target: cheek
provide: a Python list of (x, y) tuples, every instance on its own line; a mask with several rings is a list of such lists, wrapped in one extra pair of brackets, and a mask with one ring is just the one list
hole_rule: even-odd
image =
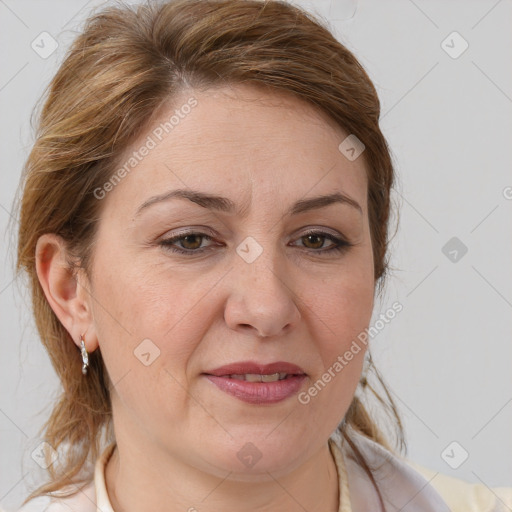
[(187, 386), (187, 365), (201, 337), (201, 323), (191, 321), (190, 314), (200, 298), (200, 292), (185, 283), (177, 283), (175, 279), (155, 279), (155, 274), (142, 271), (135, 265), (121, 265), (119, 260), (116, 273), (98, 273), (97, 299), (94, 309), (94, 316), (101, 352), (113, 386), (112, 401), (124, 404), (121, 409), (136, 419), (154, 417), (166, 418), (183, 415), (190, 405), (190, 399), (186, 392)]
[(316, 310), (320, 323), (319, 327), (325, 335), (325, 339), (332, 339), (333, 343), (332, 345), (333, 349), (336, 347), (342, 348), (347, 341), (355, 337), (368, 326), (372, 314), (374, 291), (373, 287), (365, 287), (359, 284), (352, 286), (341, 286), (335, 289), (322, 293), (317, 299)]
[(116, 253), (109, 247), (105, 247), (95, 262), (95, 295), (97, 299), (95, 306), (99, 313), (102, 326), (114, 333), (129, 333), (129, 336), (137, 339), (154, 338), (155, 343), (162, 341), (165, 334), (169, 336), (175, 331), (182, 329), (191, 322), (187, 317), (197, 306), (209, 285), (205, 280), (180, 271), (175, 266), (164, 260), (151, 261), (150, 257), (130, 257), (129, 250), (115, 258), (108, 256)]
[(352, 399), (360, 378), (368, 343), (367, 330), (372, 316), (374, 301), (374, 288), (371, 253), (368, 248), (364, 253), (360, 252), (347, 259), (340, 272), (328, 279), (315, 283), (314, 299), (310, 299), (307, 310), (311, 312), (312, 339), (315, 339), (321, 359), (322, 370), (312, 378), (311, 384), (302, 397), (301, 403), (308, 404), (313, 416), (329, 415), (333, 422), (333, 429), (345, 413)]
[(219, 276), (193, 277), (190, 273), (178, 272), (167, 262), (148, 265), (146, 260), (120, 256), (114, 259), (108, 255), (117, 254), (108, 248), (99, 253), (95, 263), (93, 311), (98, 338), (103, 358), (117, 395), (130, 408), (136, 404), (143, 409), (163, 396), (161, 403), (173, 404), (174, 413), (186, 404), (189, 399), (184, 390), (187, 384), (189, 362), (206, 333), (209, 324), (206, 310), (209, 299), (204, 297), (207, 290), (214, 288)]
[(311, 333), (313, 337), (322, 341), (323, 362), (325, 366), (330, 365), (335, 357), (344, 353), (354, 340), (368, 327), (373, 311), (375, 291), (371, 267), (372, 259), (354, 257), (355, 265), (350, 262), (329, 278), (315, 284), (313, 298), (304, 301), (309, 305), (308, 309), (315, 318), (314, 323), (316, 332)]
[(307, 415), (315, 424), (323, 422), (323, 428), (329, 431), (334, 430), (345, 414), (352, 400), (360, 379), (366, 351), (368, 347), (365, 336), (371, 317), (373, 305), (373, 287), (357, 280), (349, 284), (347, 281), (331, 287), (318, 294), (311, 307), (314, 317), (310, 323), (314, 331), (310, 333), (315, 342), (321, 361), (321, 368), (317, 374), (313, 375), (305, 390), (299, 397), (299, 402), (306, 407)]
[(323, 370), (321, 375), (317, 375), (315, 379), (321, 379), (323, 383), (328, 384), (331, 391), (324, 399), (344, 402), (350, 400), (352, 394), (356, 387), (360, 377), (368, 340), (365, 334), (371, 318), (373, 303), (373, 287), (338, 287), (320, 298), (316, 310), (318, 316), (314, 324), (317, 332), (312, 335), (317, 341), (317, 346), (321, 356)]

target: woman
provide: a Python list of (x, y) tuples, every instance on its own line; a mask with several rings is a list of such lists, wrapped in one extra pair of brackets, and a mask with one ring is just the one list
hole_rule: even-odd
[[(475, 504), (468, 493), (494, 500), (489, 511), (511, 499), (512, 490), (489, 491), (458, 482), (464, 489), (456, 494), (435, 490), (452, 483), (442, 476), (430, 483), (392, 447), (363, 402), (369, 358), (367, 335), (376, 291), (381, 291), (387, 270), (386, 259), (393, 168), (387, 144), (379, 128), (380, 101), (368, 77), (353, 55), (310, 15), (286, 3), (230, 0), (213, 2), (184, 0), (149, 6), (108, 8), (90, 19), (53, 80), (41, 115), (37, 139), (26, 165), (20, 214), (18, 267), (27, 271), (31, 279), (35, 319), (43, 342), (64, 387), (45, 429), (50, 480), (28, 498), (22, 511), (41, 510), (53, 493), (47, 510), (114, 511), (285, 511), (466, 510)], [(402, 426), (388, 393), (389, 411), (394, 412), (398, 437)], [(389, 308), (399, 313), (399, 302)]]

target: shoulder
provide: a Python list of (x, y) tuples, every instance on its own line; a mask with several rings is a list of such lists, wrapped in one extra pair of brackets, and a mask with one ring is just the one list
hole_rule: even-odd
[(512, 510), (512, 487), (496, 487), (490, 488), (483, 484), (470, 483), (432, 470), (410, 461), (408, 461), (409, 465), (426, 478), (430, 483), (443, 497), (452, 510), (454, 512), (473, 510), (480, 512), (502, 512)]
[[(452, 512), (439, 493), (428, 482), (422, 475), (408, 465), (405, 459), (389, 451), (379, 444), (357, 432), (350, 427), (347, 432), (351, 442), (349, 443), (337, 433), (333, 438), (343, 452), (346, 468), (350, 499), (352, 510), (360, 512), (372, 512), (382, 510), (382, 501), (386, 510), (413, 510), (417, 512)], [(359, 461), (358, 451), (371, 471), (371, 477)]]
[[(87, 477), (86, 483), (75, 484), (64, 489), (49, 496), (43, 496), (35, 498), (24, 505), (16, 512), (96, 512), (100, 510), (104, 512), (113, 512), (106, 490), (104, 478), (104, 471), (105, 465), (111, 455), (116, 443), (108, 444), (96, 461), (94, 465), (93, 478)], [(72, 490), (75, 494), (70, 494)]]
[(16, 512), (97, 512), (94, 482), (93, 481), (82, 487), (81, 490), (70, 496), (43, 496), (32, 499)]
[[(349, 434), (351, 439), (363, 455), (370, 467), (386, 504), (391, 503), (419, 511), (454, 512), (508, 512), (512, 507), (512, 488), (489, 488), (483, 485), (470, 483), (423, 467), (397, 454), (392, 453), (377, 443), (350, 429)], [(368, 481), (365, 472), (356, 461), (353, 450), (341, 439), (346, 457), (346, 464), (351, 470), (348, 477), (350, 486), (357, 493), (357, 488), (364, 489), (363, 481)], [(359, 510), (356, 506), (356, 497), (354, 496), (353, 505), (355, 510)], [(367, 510), (362, 506), (361, 510)]]

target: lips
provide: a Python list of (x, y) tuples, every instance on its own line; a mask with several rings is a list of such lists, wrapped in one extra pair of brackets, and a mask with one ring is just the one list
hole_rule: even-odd
[(289, 374), (284, 372), (279, 373), (269, 374), (233, 374), (229, 375), (229, 378), (239, 380), (250, 382), (275, 382), (279, 380), (283, 380), (289, 377)]
[(242, 376), (269, 376), (279, 374), (279, 380), (282, 380), (283, 373), (285, 378), (288, 376), (305, 375), (306, 373), (298, 366), (294, 364), (286, 362), (276, 362), (268, 364), (262, 364), (250, 361), (244, 362), (237, 362), (204, 372), (204, 374), (221, 377), (232, 377), (234, 378)]
[(237, 399), (255, 405), (275, 404), (293, 396), (298, 393), (306, 378), (305, 372), (299, 366), (285, 362), (278, 362), (267, 364), (261, 364), (249, 361), (230, 364), (204, 373), (205, 377), (219, 389)]

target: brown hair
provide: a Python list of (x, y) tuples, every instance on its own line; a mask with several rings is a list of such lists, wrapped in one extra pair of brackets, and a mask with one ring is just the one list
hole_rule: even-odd
[[(93, 243), (100, 215), (100, 204), (93, 192), (112, 176), (121, 155), (144, 130), (155, 113), (185, 87), (201, 88), (248, 83), (293, 95), (325, 112), (342, 128), (362, 141), (366, 147), (363, 154), (368, 176), (368, 204), (375, 276), (380, 292), (388, 269), (387, 254), (391, 188), (394, 181), (394, 171), (388, 146), (379, 128), (380, 102), (370, 78), (356, 59), (330, 32), (324, 24), (302, 9), (281, 1), (239, 0), (176, 0), (171, 2), (109, 7), (91, 16), (67, 53), (64, 61), (46, 90), (44, 105), (39, 115), (35, 142), (24, 168), (20, 212), (17, 271), (25, 270), (29, 278), (36, 326), (63, 386), (62, 393), (43, 429), (45, 440), (57, 450), (68, 445), (64, 456), (48, 468), (50, 480), (32, 493), (25, 501), (77, 482), (87, 462), (96, 460), (102, 449), (101, 437), (113, 440), (108, 376), (99, 349), (90, 355), (90, 369), (85, 379), (81, 372), (81, 360), (74, 342), (49, 305), (36, 275), (35, 250), (37, 239), (44, 233), (55, 233), (65, 240), (73, 256), (70, 267), (76, 270), (77, 265), (90, 272)], [(347, 433), (347, 426), (391, 450), (391, 446), (357, 393), (338, 429), (355, 450), (358, 459), (373, 480), (370, 470)], [(369, 389), (395, 420), (395, 432), (404, 448), (403, 430), (396, 407), (370, 356), (367, 362), (385, 392), (385, 401), (363, 376), (360, 389), (363, 393)]]

